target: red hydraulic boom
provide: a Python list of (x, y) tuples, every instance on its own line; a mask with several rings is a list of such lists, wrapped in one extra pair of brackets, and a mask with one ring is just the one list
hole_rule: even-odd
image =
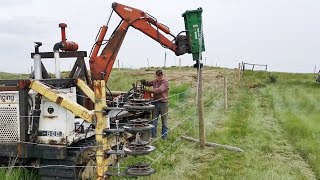
[[(92, 80), (103, 80), (107, 81), (111, 73), (113, 65), (115, 61), (116, 57), (124, 39), (129, 27), (131, 26), (147, 35), (148, 36), (158, 42), (164, 47), (169, 49), (173, 51), (178, 56), (190, 52), (188, 36), (179, 34), (175, 36), (171, 33), (168, 27), (160, 23), (153, 17), (147, 13), (138, 9), (117, 3), (112, 4), (113, 11), (115, 11), (122, 19), (118, 26), (114, 31), (101, 52), (100, 55), (98, 55), (100, 48), (104, 43), (105, 35), (108, 29), (107, 25), (102, 26), (99, 33), (91, 54), (89, 63), (90, 63), (91, 74)], [(172, 40), (168, 39), (168, 38), (162, 34), (164, 33), (171, 36)]]

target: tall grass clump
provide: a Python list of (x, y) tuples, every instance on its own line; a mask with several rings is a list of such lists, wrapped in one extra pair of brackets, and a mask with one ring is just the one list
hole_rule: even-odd
[(189, 86), (186, 84), (182, 84), (180, 85), (173, 85), (169, 87), (169, 97), (170, 95), (169, 102), (169, 106), (170, 108), (179, 106), (181, 103), (185, 103), (184, 100), (186, 100), (190, 91), (190, 86)]
[(36, 171), (32, 170), (22, 169), (23, 168), (16, 169), (10, 168), (8, 169), (1, 169), (0, 172), (0, 179), (3, 180), (38, 180), (39, 178), (39, 177)]
[(277, 76), (272, 74), (273, 75), (269, 75), (268, 78), (268, 82), (273, 84), (277, 82), (277, 78), (279, 78)]
[[(299, 154), (310, 166), (315, 175), (319, 180), (320, 176), (320, 144), (319, 137), (320, 131), (319, 124), (320, 108), (318, 104), (320, 100), (320, 96), (317, 95), (320, 93), (319, 87), (314, 87), (302, 86), (298, 83), (294, 84), (288, 83), (285, 88), (282, 85), (281, 88), (277, 88), (277, 94), (274, 94), (275, 110), (277, 111), (277, 115), (281, 120), (282, 125), (286, 132), (288, 138), (295, 148)], [(292, 94), (296, 94), (293, 98)], [(301, 83), (305, 84), (302, 80)]]

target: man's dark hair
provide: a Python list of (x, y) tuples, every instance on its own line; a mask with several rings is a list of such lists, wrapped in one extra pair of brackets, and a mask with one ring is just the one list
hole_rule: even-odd
[(162, 70), (157, 70), (156, 73), (157, 76), (163, 75), (163, 74)]

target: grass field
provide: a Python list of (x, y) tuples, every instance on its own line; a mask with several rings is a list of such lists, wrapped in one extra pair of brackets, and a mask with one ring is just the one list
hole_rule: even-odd
[[(170, 104), (169, 125), (171, 129), (168, 140), (157, 139), (153, 144), (157, 148), (155, 152), (148, 156), (136, 158), (132, 157), (121, 160), (121, 166), (124, 167), (129, 164), (140, 161), (150, 162), (157, 171), (154, 175), (140, 179), (266, 179), (320, 179), (320, 107), (316, 105), (320, 100), (320, 84), (316, 83), (312, 74), (300, 74), (257, 72), (246, 71), (240, 82), (233, 81), (233, 71), (222, 69), (205, 67), (203, 72), (204, 82), (204, 101), (205, 107), (206, 137), (207, 141), (236, 146), (244, 150), (243, 153), (232, 152), (221, 149), (210, 148), (200, 149), (197, 144), (184, 141), (179, 138), (184, 134), (193, 137), (198, 137), (197, 117), (195, 113), (196, 101), (195, 93), (196, 70), (192, 68), (173, 68), (165, 69), (165, 74), (169, 80), (170, 88)], [(133, 82), (140, 79), (154, 79), (154, 70), (139, 69), (141, 70), (113, 70), (108, 86), (112, 90), (128, 90)], [(229, 78), (229, 108), (226, 112), (223, 107), (223, 86), (221, 74), (226, 74)], [(17, 175), (21, 175), (18, 179), (29, 179), (19, 170), (12, 173)], [(17, 179), (12, 176), (6, 176), (4, 171), (0, 171), (0, 176), (9, 179)], [(269, 78), (271, 74), (277, 77), (275, 83), (271, 83)], [(254, 88), (250, 88), (253, 84), (258, 85)]]

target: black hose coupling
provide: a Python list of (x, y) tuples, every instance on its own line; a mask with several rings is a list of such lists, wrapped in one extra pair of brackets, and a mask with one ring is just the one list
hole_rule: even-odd
[(39, 47), (43, 45), (42, 44), (41, 42), (34, 42), (35, 44), (34, 48), (35, 46), (35, 54), (39, 54)]
[(200, 63), (199, 60), (197, 60), (193, 67), (199, 69), (197, 68), (202, 68), (203, 67), (203, 63)]

